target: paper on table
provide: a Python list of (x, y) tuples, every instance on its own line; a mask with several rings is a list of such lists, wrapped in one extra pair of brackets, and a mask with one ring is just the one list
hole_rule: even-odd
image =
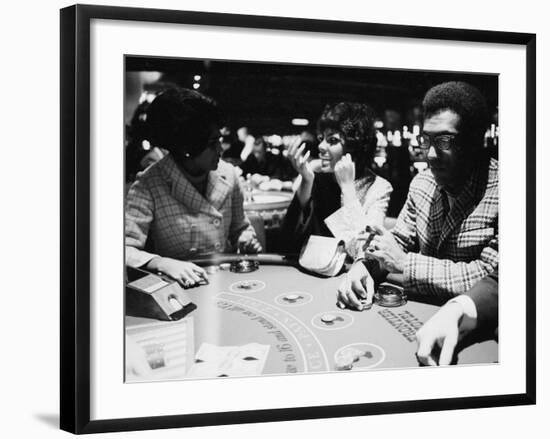
[[(126, 382), (145, 380), (149, 381), (156, 380), (184, 378), (192, 363), (194, 356), (194, 332), (193, 317), (191, 316), (174, 322), (161, 322), (136, 326), (128, 328), (126, 332), (127, 343), (126, 350)], [(147, 376), (140, 376), (135, 369), (145, 372)], [(137, 364), (146, 367), (133, 367)]]
[(325, 219), (324, 222), (335, 237), (342, 240), (346, 243), (346, 247), (353, 237), (365, 230), (369, 218), (356, 206), (343, 206)]
[(190, 377), (208, 377), (231, 376), (256, 376), (261, 375), (267, 358), (270, 346), (256, 343), (252, 343), (241, 346), (219, 346), (207, 343), (203, 343), (195, 356), (195, 362), (187, 376)]

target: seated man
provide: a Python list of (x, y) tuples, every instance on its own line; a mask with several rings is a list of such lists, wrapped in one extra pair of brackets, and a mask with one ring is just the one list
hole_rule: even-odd
[(427, 92), (423, 102), (425, 117), (421, 147), (426, 150), (430, 169), (417, 175), (411, 183), (406, 202), (391, 233), (376, 227), (377, 233), (366, 250), (366, 260), (358, 261), (351, 268), (347, 278), (339, 288), (338, 299), (341, 304), (358, 308), (357, 296), (372, 298), (373, 288), (365, 289), (364, 285), (373, 285), (366, 280), (372, 275), (378, 282), (383, 281), (389, 273), (399, 275), (407, 292), (430, 296), (441, 302), (467, 291), (477, 282), (493, 271), (498, 263), (498, 162), (488, 157), (483, 149), (483, 138), (488, 122), (487, 106), (480, 92), (470, 85), (462, 82), (449, 82), (434, 87)]
[[(438, 365), (450, 365), (453, 354), (459, 340), (469, 333), (475, 330), (488, 330), (496, 332), (494, 336), (498, 338), (498, 273), (495, 271), (479, 282), (466, 294), (455, 297), (448, 302), (429, 320), (419, 329), (416, 335), (418, 344), (417, 357), (421, 364), (433, 366)], [(439, 356), (435, 353), (439, 351)]]
[(267, 146), (265, 140), (260, 137), (254, 140), (252, 152), (242, 164), (243, 175), (246, 176), (249, 174), (258, 174), (280, 179), (285, 178), (284, 173), (284, 165), (281, 154), (277, 156), (267, 150)]

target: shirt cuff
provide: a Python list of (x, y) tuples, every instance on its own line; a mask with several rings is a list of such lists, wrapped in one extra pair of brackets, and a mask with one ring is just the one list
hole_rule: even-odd
[(141, 267), (147, 264), (151, 260), (158, 255), (154, 254), (141, 250), (135, 248), (130, 246), (126, 246), (125, 251), (126, 249), (126, 265), (130, 267), (137, 268)]
[(468, 331), (474, 329), (477, 325), (477, 310), (474, 302), (469, 296), (465, 295), (459, 295), (449, 301), (448, 303), (455, 303), (459, 304), (462, 308), (463, 312), (463, 317), (460, 324), (460, 330)]
[(404, 267), (403, 272), (403, 286), (407, 292), (414, 289), (415, 269), (415, 258), (416, 254), (409, 251), (406, 255)]

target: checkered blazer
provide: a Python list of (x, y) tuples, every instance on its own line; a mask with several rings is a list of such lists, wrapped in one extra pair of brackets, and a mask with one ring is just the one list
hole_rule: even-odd
[(429, 295), (435, 295), (442, 298), (449, 297), (466, 292), (477, 282), (493, 271), (498, 265), (498, 161), (491, 159), (476, 168), (463, 189), (446, 215), (445, 195), (437, 185), (432, 173), (428, 170), (416, 176), (411, 183), (407, 199), (392, 232), (400, 245), (407, 253), (407, 257), (403, 275), (405, 289)]
[(220, 160), (217, 170), (209, 173), (205, 198), (199, 193), (178, 168), (172, 157), (168, 155), (145, 171), (131, 187), (126, 200), (125, 225), (126, 265), (136, 267), (144, 265), (156, 255), (184, 260), (191, 258), (198, 253), (218, 253), (233, 249), (240, 234), (246, 230), (254, 232), (243, 210), (243, 195), (234, 166)]

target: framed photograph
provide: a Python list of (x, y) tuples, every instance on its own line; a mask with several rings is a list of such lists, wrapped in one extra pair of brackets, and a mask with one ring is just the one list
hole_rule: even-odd
[(85, 433), (320, 418), (531, 404), (535, 403), (535, 64), (536, 36), (532, 34), (197, 12), (76, 5), (61, 10), (61, 429)]

